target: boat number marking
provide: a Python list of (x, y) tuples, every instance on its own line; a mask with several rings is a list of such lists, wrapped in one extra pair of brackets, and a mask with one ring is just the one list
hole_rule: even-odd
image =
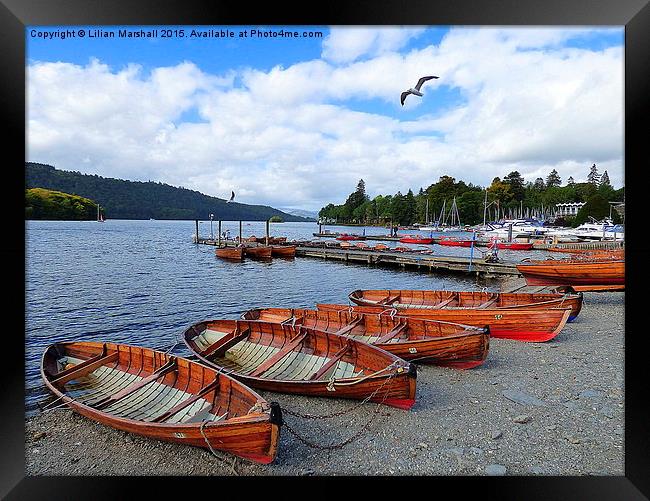
[(174, 435), (175, 437), (180, 438), (185, 438), (185, 434), (181, 432), (175, 432)]
[(409, 352), (413, 354), (416, 353), (417, 353), (417, 349), (413, 347), (411, 347), (410, 349), (409, 347)]
[(503, 315), (501, 314), (495, 314), (495, 319), (499, 320), (501, 319)]

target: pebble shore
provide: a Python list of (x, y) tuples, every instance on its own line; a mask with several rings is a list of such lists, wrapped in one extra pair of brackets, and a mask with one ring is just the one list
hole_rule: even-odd
[(26, 475), (493, 475), (624, 475), (624, 293), (585, 293), (582, 312), (574, 322), (568, 324), (556, 338), (546, 343), (529, 343), (491, 338), (488, 357), (482, 366), (463, 371), (427, 365), (418, 365), (416, 404), (408, 411), (370, 403), (357, 407), (357, 402), (338, 399), (312, 398), (261, 391), (261, 395), (296, 413), (329, 414), (357, 408), (348, 414), (326, 420), (306, 420), (283, 413), (284, 420), (309, 442), (322, 445), (337, 444), (360, 432), (358, 439), (341, 448), (326, 450), (309, 447), (283, 427), (276, 459), (271, 465), (259, 465), (222, 453), (218, 459), (208, 450), (154, 440), (106, 427), (64, 408), (34, 415), (26, 420)]

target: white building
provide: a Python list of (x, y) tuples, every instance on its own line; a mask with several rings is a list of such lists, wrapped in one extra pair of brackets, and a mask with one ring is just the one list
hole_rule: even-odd
[(562, 203), (556, 204), (556, 216), (575, 216), (578, 212), (581, 207), (585, 205), (585, 202), (575, 202), (573, 203)]

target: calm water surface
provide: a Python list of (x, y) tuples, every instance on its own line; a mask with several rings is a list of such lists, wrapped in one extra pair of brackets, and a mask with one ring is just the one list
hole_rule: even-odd
[[(196, 228), (194, 221), (145, 221), (110, 220), (103, 222), (26, 221), (26, 404), (28, 412), (32, 412), (37, 402), (48, 394), (40, 379), (40, 357), (47, 346), (58, 341), (89, 340), (118, 342), (166, 349), (175, 343), (185, 327), (200, 320), (212, 318), (236, 318), (249, 308), (270, 306), (287, 307), (313, 307), (318, 302), (348, 303), (347, 294), (354, 289), (402, 289), (497, 290), (500, 282), (496, 280), (478, 281), (472, 276), (428, 273), (301, 258), (287, 260), (228, 262), (215, 258), (214, 247), (191, 243)], [(271, 223), (271, 234), (296, 239), (311, 239), (319, 227), (316, 223)], [(266, 234), (264, 222), (252, 222), (243, 224), (243, 236)], [(435, 247), (431, 246), (436, 254), (469, 255), (469, 249)], [(217, 223), (200, 222), (199, 233), (204, 238), (217, 233)], [(534, 254), (501, 250), (502, 259), (517, 261)], [(232, 237), (239, 233), (239, 222), (223, 223), (222, 230), (230, 229)], [(332, 231), (361, 233), (363, 228), (328, 227)], [(182, 341), (172, 352), (180, 355), (190, 355)], [(387, 234), (388, 230), (381, 228), (366, 228), (366, 234)]]

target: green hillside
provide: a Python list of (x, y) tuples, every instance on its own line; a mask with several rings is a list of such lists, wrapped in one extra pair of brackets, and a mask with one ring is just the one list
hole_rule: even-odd
[(179, 220), (208, 219), (210, 214), (214, 214), (214, 220), (231, 220), (264, 221), (276, 215), (287, 221), (312, 221), (312, 219), (288, 214), (268, 206), (242, 204), (234, 202), (228, 203), (222, 199), (205, 195), (200, 192), (172, 186), (157, 182), (147, 182), (131, 181), (84, 174), (78, 172), (58, 170), (49, 165), (30, 162), (26, 162), (26, 188), (43, 188), (90, 198), (101, 205), (102, 211), (107, 219), (168, 219)]
[(97, 204), (86, 198), (57, 191), (49, 190), (41, 188), (33, 188), (26, 190), (25, 203), (25, 219), (52, 220), (94, 220), (97, 216)]

